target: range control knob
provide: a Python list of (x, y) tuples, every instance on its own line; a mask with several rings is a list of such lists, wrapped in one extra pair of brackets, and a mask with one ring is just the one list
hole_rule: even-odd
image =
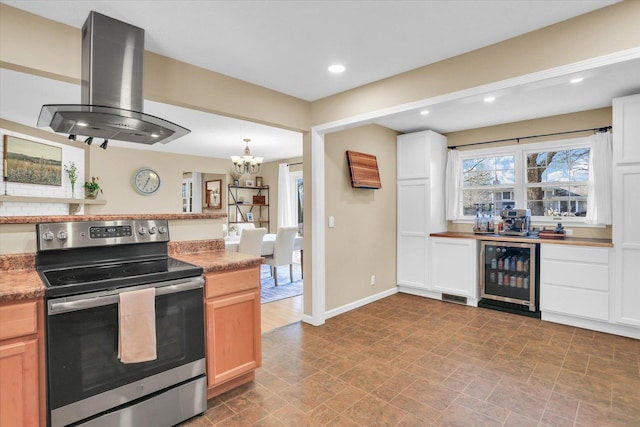
[(141, 226), (141, 227), (138, 228), (138, 233), (141, 235), (143, 235), (147, 233), (147, 229), (146, 228)]
[(164, 226), (159, 226), (158, 228), (158, 232), (161, 234), (165, 234), (167, 232), (167, 228)]
[(150, 227), (148, 231), (149, 234), (152, 235), (156, 233), (156, 227)]
[(51, 231), (47, 231), (42, 234), (42, 239), (46, 241), (50, 241), (54, 239), (54, 233)]
[(58, 231), (57, 236), (58, 239), (61, 240), (66, 240), (68, 237), (67, 232), (62, 230), (60, 231)]

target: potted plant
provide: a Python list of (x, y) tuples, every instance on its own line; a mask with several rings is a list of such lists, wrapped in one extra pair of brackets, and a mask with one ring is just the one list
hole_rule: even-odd
[(86, 182), (84, 183), (85, 193), (86, 198), (90, 199), (94, 199), (98, 196), (98, 192), (103, 193), (103, 191), (99, 185), (98, 180), (100, 179), (97, 177), (92, 177), (90, 182)]
[(242, 175), (242, 174), (233, 171), (229, 173), (233, 183), (233, 186), (238, 187), (239, 185), (239, 181)]
[(78, 171), (76, 166), (74, 162), (69, 162), (64, 167), (65, 172), (66, 172), (71, 185), (72, 194), (72, 198), (75, 198), (75, 184), (77, 181), (78, 175)]

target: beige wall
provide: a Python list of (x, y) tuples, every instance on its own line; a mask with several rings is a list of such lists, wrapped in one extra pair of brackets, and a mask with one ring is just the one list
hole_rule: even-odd
[[(335, 217), (335, 228), (326, 228), (326, 310), (331, 310), (389, 289), (396, 285), (396, 132), (379, 126), (370, 125), (328, 135), (325, 139), (325, 215)], [(352, 188), (345, 150), (364, 152), (377, 156), (382, 188), (377, 190)], [(370, 285), (370, 275), (376, 275), (376, 285)]]
[[(560, 132), (609, 126), (612, 124), (612, 109), (608, 107), (599, 109), (518, 122), (463, 131), (446, 134), (448, 141), (448, 146), (457, 146), (479, 142)], [(611, 239), (611, 226), (602, 228), (586, 227), (567, 227), (573, 231), (573, 237), (586, 237)], [(538, 143), (550, 140), (566, 139), (589, 136), (592, 132), (573, 134), (532, 139), (527, 143)], [(458, 231), (471, 232), (471, 224), (462, 224), (449, 221), (448, 226), (448, 231)], [(468, 148), (492, 147), (512, 145), (516, 143), (514, 140), (509, 142), (490, 144)], [(459, 149), (465, 151), (465, 146)], [(533, 226), (541, 226), (534, 223)]]
[(354, 89), (313, 102), (311, 106), (311, 121), (315, 125), (453, 92), (572, 63), (640, 46), (640, 1), (633, 0), (619, 3), (483, 48)]

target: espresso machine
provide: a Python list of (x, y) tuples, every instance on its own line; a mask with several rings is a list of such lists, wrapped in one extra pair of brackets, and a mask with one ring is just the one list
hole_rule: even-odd
[(503, 235), (514, 236), (528, 236), (530, 227), (530, 218), (531, 214), (530, 209), (505, 209), (501, 211), (502, 223), (502, 229), (499, 233)]

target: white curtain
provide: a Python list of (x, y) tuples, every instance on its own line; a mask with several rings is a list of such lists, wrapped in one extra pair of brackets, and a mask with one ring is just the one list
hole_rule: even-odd
[(290, 180), (289, 173), (289, 166), (285, 163), (279, 164), (278, 187), (278, 228), (289, 226), (296, 226), (297, 224), (294, 213), (294, 205), (291, 196)]
[(590, 137), (589, 175), (588, 182), (588, 189), (586, 222), (592, 224), (612, 224), (611, 198), (612, 186), (612, 137), (610, 132), (599, 132)]
[(447, 159), (445, 183), (446, 219), (451, 220), (457, 219), (462, 216), (461, 208), (462, 206), (461, 200), (462, 174), (462, 164), (458, 150), (453, 149), (448, 151)]

